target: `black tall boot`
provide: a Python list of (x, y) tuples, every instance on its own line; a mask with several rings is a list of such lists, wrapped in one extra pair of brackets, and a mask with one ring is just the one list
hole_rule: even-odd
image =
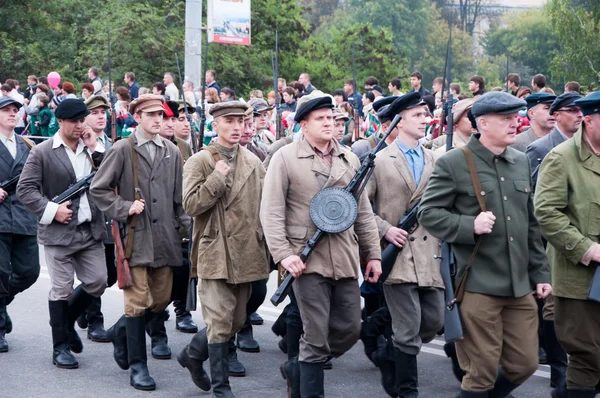
[(174, 311), (176, 315), (176, 330), (186, 333), (198, 333), (198, 326), (194, 321), (190, 312), (186, 310), (186, 302), (183, 300), (173, 300)]
[(260, 347), (257, 341), (254, 339), (253, 334), (252, 326), (249, 319), (248, 317), (241, 329), (237, 334), (237, 345), (240, 350), (246, 352), (250, 352), (254, 353), (256, 352), (260, 352)]
[(285, 336), (287, 329), (287, 315), (289, 308), (291, 304), (288, 304), (283, 310), (282, 312), (277, 319), (273, 324), (271, 328), (272, 332), (276, 335), (280, 337), (285, 337)]
[(203, 362), (208, 359), (208, 345), (206, 332), (206, 328), (204, 328), (197, 333), (196, 333), (189, 344), (182, 350), (177, 359), (181, 366), (188, 369), (191, 375), (194, 384), (204, 391), (210, 391), (211, 382), (207, 374), (203, 368)]
[(462, 379), (466, 373), (461, 368), (457, 356), (455, 343), (445, 343), (444, 346), (444, 351), (451, 360), (453, 373), (459, 382), (462, 382)]
[(417, 388), (418, 382), (418, 377), (417, 356), (415, 355), (406, 354), (396, 347), (394, 347), (395, 369), (396, 374), (395, 375), (398, 398), (414, 398), (418, 397), (418, 392)]
[(67, 369), (73, 369), (78, 367), (78, 363), (71, 351), (69, 345), (68, 327), (69, 319), (69, 303), (65, 300), (59, 301), (49, 301), (50, 326), (52, 330), (53, 350), (53, 362), (57, 367)]
[(547, 360), (551, 370), (551, 374), (550, 381), (551, 387), (566, 391), (566, 377), (568, 361), (566, 352), (564, 350), (561, 346), (556, 336), (554, 325), (554, 321), (543, 320), (543, 332), (544, 342), (546, 349)]
[(300, 392), (302, 398), (324, 398), (324, 377), (323, 362), (317, 363), (298, 362), (300, 371)]
[(381, 382), (384, 389), (389, 396), (393, 397), (397, 397), (396, 368), (396, 364), (393, 343), (392, 339), (390, 338), (386, 340), (382, 335), (380, 340), (378, 343), (378, 347), (376, 351), (372, 353), (372, 361), (379, 369), (381, 373)]
[(129, 369), (127, 346), (126, 316), (122, 315), (116, 323), (112, 327), (108, 329), (107, 333), (107, 337), (109, 341), (113, 343), (114, 347), (114, 351), (113, 355), (116, 362), (121, 369), (125, 370)]
[(292, 359), (299, 356), (299, 349), (300, 339), (303, 334), (303, 327), (300, 325), (295, 325), (288, 322), (287, 329), (285, 337), (287, 349), (288, 360)]
[(81, 353), (83, 349), (83, 344), (75, 328), (75, 323), (77, 319), (90, 305), (95, 298), (95, 297), (89, 294), (84, 290), (82, 285), (79, 285), (74, 291), (71, 297), (68, 301), (68, 333), (70, 348), (73, 353)]
[(9, 348), (5, 337), (6, 333), (6, 302), (5, 298), (0, 298), (0, 352), (7, 352)]
[[(100, 297), (93, 299), (91, 304), (84, 313), (86, 317), (86, 321), (88, 325), (87, 330), (87, 338), (95, 342), (99, 342), (104, 343), (109, 342), (106, 331), (104, 328), (104, 319), (102, 314), (101, 309), (102, 302)], [(78, 324), (80, 323), (81, 315), (77, 320)]]
[(137, 317), (126, 317), (126, 329), (127, 341), (128, 361), (130, 368), (130, 383), (135, 389), (142, 390), (154, 390), (156, 387), (155, 382), (149, 374), (147, 363), (147, 357), (145, 335), (145, 316)]
[(461, 390), (461, 391), (460, 395), (456, 398), (488, 398), (489, 396), (489, 391), (483, 392), (474, 392)]
[(596, 392), (593, 390), (574, 390), (569, 389), (567, 390), (568, 396), (568, 398), (593, 398), (596, 396)]
[(224, 343), (216, 343), (208, 344), (209, 359), (210, 363), (211, 379), (214, 397), (235, 398), (231, 390), (229, 383), (228, 348), (228, 342)]
[(498, 374), (493, 390), (489, 394), (489, 398), (504, 398), (508, 396), (511, 392), (519, 386), (518, 384), (514, 384), (504, 377), (503, 373), (500, 371)]
[(171, 359), (171, 351), (168, 345), (168, 339), (165, 326), (164, 311), (157, 313), (147, 310), (145, 315), (146, 325), (145, 324), (146, 331), (151, 338), (151, 354), (154, 359)]
[(378, 338), (382, 334), (377, 326), (371, 321), (371, 317), (369, 316), (361, 323), (360, 340), (363, 342), (365, 354), (370, 361), (377, 366), (373, 360), (372, 355), (377, 351), (378, 347)]
[(281, 365), (280, 370), (283, 378), (287, 381), (288, 389), (288, 398), (301, 398), (300, 389), (300, 369), (298, 359), (299, 358), (295, 357), (288, 360), (288, 361)]
[(237, 355), (237, 351), (235, 341), (235, 336), (232, 336), (228, 343), (228, 350), (229, 376), (236, 377), (244, 377), (246, 374), (246, 370), (244, 366), (238, 359)]

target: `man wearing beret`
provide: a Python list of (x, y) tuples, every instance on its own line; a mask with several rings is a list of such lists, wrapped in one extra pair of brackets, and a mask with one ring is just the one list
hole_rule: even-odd
[(5, 336), (12, 331), (12, 323), (7, 311), (7, 307), (13, 300), (16, 295), (24, 291), (36, 282), (40, 272), (38, 243), (36, 239), (37, 229), (37, 223), (34, 215), (25, 208), (16, 196), (16, 181), (7, 186), (3, 183), (19, 178), (33, 145), (28, 139), (15, 134), (19, 111), (22, 106), (20, 102), (9, 96), (0, 97), (0, 181), (5, 188), (0, 188), (0, 352), (8, 352), (8, 346)]
[(514, 143), (511, 147), (525, 153), (528, 146), (536, 140), (549, 134), (554, 128), (556, 121), (553, 115), (550, 115), (550, 109), (552, 104), (556, 98), (556, 95), (543, 92), (537, 92), (526, 97), (525, 100), (527, 103), (527, 116), (531, 127), (517, 136)]
[[(361, 139), (353, 143), (351, 147), (352, 152), (359, 157), (361, 161), (375, 148), (384, 135), (383, 130), (379, 133), (370, 135), (367, 139)], [(395, 99), (400, 98), (396, 96), (390, 96), (382, 99), (373, 104), (373, 109), (377, 114), (379, 122), (383, 123), (378, 112), (383, 108), (393, 103)], [(392, 133), (387, 139), (383, 145), (382, 150), (392, 143), (393, 143), (396, 137), (396, 133)], [(387, 120), (389, 126), (391, 119)]]
[[(135, 132), (128, 137), (113, 144), (94, 179), (90, 192), (100, 208), (107, 216), (123, 224), (126, 236), (123, 240), (124, 247), (130, 246), (129, 265), (133, 285), (123, 290), (125, 315), (108, 331), (108, 337), (115, 347), (114, 356), (117, 363), (122, 369), (131, 368), (130, 384), (138, 390), (155, 390), (155, 383), (148, 371), (145, 337), (146, 322), (162, 313), (171, 300), (173, 277), (173, 267), (183, 266), (179, 226), (189, 227), (189, 218), (184, 213), (181, 201), (183, 165), (180, 153), (176, 146), (159, 135), (162, 128), (164, 110), (162, 97), (148, 94), (140, 96), (130, 104), (130, 110), (138, 124)], [(152, 355), (158, 359), (170, 358), (165, 336), (164, 344), (157, 345), (153, 340)]]
[(575, 105), (575, 101), (582, 97), (577, 93), (570, 92), (557, 96), (550, 107), (549, 114), (555, 118), (556, 122), (554, 129), (548, 134), (532, 143), (528, 146), (525, 152), (530, 162), (532, 173), (533, 188), (534, 192), (538, 176), (538, 172), (542, 162), (546, 155), (556, 146), (570, 138), (580, 129), (583, 118), (580, 107)]
[[(186, 211), (194, 219), (194, 233), (192, 251), (192, 275), (199, 277), (199, 298), (206, 327), (198, 332), (178, 357), (179, 363), (190, 371), (194, 383), (201, 389), (207, 391), (212, 387), (214, 397), (233, 397), (229, 382), (229, 341), (240, 329), (247, 319), (247, 307), (252, 288), (252, 282), (267, 279), (269, 271), (266, 246), (259, 218), (260, 201), (265, 171), (259, 159), (239, 144), (244, 128), (244, 119), (249, 105), (238, 101), (213, 104), (209, 112), (214, 118), (213, 127), (217, 133), (217, 140), (189, 159), (184, 168), (183, 204)], [(210, 380), (202, 367), (205, 360), (210, 362)]]
[(305, 330), (300, 341), (300, 355), (282, 365), (282, 371), (288, 382), (288, 390), (293, 396), (316, 397), (324, 395), (324, 378), (323, 367), (328, 358), (341, 356), (355, 344), (359, 337), (361, 320), (360, 293), (357, 281), (359, 270), (358, 249), (362, 251), (367, 263), (365, 278), (370, 282), (376, 282), (381, 274), (381, 254), (377, 229), (367, 194), (363, 192), (358, 201), (358, 216), (353, 226), (341, 233), (326, 235), (314, 250), (307, 263), (303, 263), (299, 255), (316, 228), (310, 217), (309, 209), (312, 198), (324, 187), (345, 187), (354, 176), (359, 166), (358, 158), (348, 150), (340, 146), (333, 136), (332, 98), (316, 90), (299, 100), (295, 121), (301, 125), (303, 134), (300, 140), (281, 148), (273, 157), (266, 177), (261, 206), (261, 220), (274, 262), (279, 263), (295, 278), (293, 289)]
[[(420, 206), (419, 221), (434, 236), (452, 244), (458, 268), (457, 277), (458, 282), (465, 275), (463, 296), (459, 306), (464, 329), (464, 339), (455, 344), (461, 367), (466, 373), (462, 380), (461, 397), (504, 397), (530, 377), (538, 368), (538, 310), (532, 291), (540, 298), (546, 298), (551, 291), (549, 268), (541, 239), (539, 225), (533, 213), (529, 164), (525, 155), (509, 147), (515, 141), (518, 111), (526, 105), (525, 101), (503, 92), (488, 92), (474, 102), (471, 111), (479, 130), (461, 150), (450, 151), (437, 161)], [(472, 159), (472, 169), (480, 184), (475, 184), (470, 176), (469, 159)], [(469, 263), (470, 272), (464, 274)]]
[[(89, 193), (85, 191), (78, 197), (61, 204), (53, 202), (54, 198), (80, 179), (86, 177), (96, 169), (90, 151), (103, 152), (103, 148), (88, 140), (87, 148), (82, 139), (85, 127), (85, 119), (89, 112), (83, 101), (76, 99), (64, 99), (55, 112), (60, 128), (58, 132), (51, 138), (33, 149), (23, 169), (17, 189), (21, 202), (38, 217), (38, 243), (44, 246), (47, 266), (50, 275), (51, 287), (49, 295), (49, 308), (53, 342), (53, 363), (60, 368), (77, 368), (79, 364), (71, 352), (80, 353), (84, 347), (74, 327), (76, 319), (87, 309), (94, 299), (100, 297), (106, 288), (107, 276), (104, 242), (106, 231), (103, 214)], [(73, 290), (74, 273), (82, 283)]]
[(271, 108), (265, 100), (260, 98), (255, 98), (248, 103), (254, 108), (255, 112), (254, 121), (256, 134), (254, 139), (256, 143), (262, 143), (268, 146), (275, 142), (275, 137), (268, 129), (269, 116), (269, 112), (268, 112)]
[(548, 241), (548, 256), (551, 264), (555, 298), (554, 319), (556, 334), (561, 345), (569, 355), (567, 374), (567, 388), (559, 386), (552, 397), (594, 397), (600, 384), (600, 303), (587, 298), (593, 276), (600, 261), (600, 161), (600, 91), (572, 102), (584, 116), (584, 127), (570, 139), (558, 145), (546, 156), (541, 165), (535, 197), (535, 213), (538, 218), (544, 236)]
[(440, 251), (438, 240), (434, 238), (420, 225), (413, 231), (406, 231), (397, 227), (398, 222), (407, 211), (419, 202), (428, 184), (435, 162), (434, 152), (423, 148), (418, 142), (425, 134), (427, 112), (417, 91), (397, 98), (380, 117), (386, 125), (398, 114), (402, 118), (396, 127), (397, 137), (393, 144), (378, 153), (375, 161), (377, 166), (367, 187), (369, 198), (373, 205), (379, 236), (382, 242), (394, 245), (402, 249), (389, 276), (383, 285), (386, 302), (390, 312), (392, 321), (395, 370), (395, 397), (416, 397), (418, 380), (417, 356), (423, 343), (429, 343), (443, 326), (444, 308), (443, 297), (444, 287), (440, 272), (439, 262), (436, 258)]

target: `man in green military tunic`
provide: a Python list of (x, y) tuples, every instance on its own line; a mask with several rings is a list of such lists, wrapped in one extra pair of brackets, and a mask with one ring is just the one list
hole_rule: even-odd
[(548, 252), (555, 289), (555, 327), (558, 340), (569, 356), (567, 375), (567, 391), (556, 391), (554, 397), (595, 397), (600, 382), (600, 303), (586, 298), (600, 257), (600, 101), (600, 91), (575, 101), (575, 105), (580, 107), (584, 116), (584, 127), (573, 138), (562, 143), (547, 155), (542, 163), (538, 180), (535, 203), (535, 213), (539, 220), (543, 235), (549, 241)]
[[(422, 225), (434, 236), (452, 244), (456, 257), (458, 269), (457, 280), (461, 280), (474, 249), (478, 246), (465, 281), (464, 297), (460, 303), (460, 310), (464, 328), (464, 339), (456, 344), (459, 363), (466, 373), (462, 381), (460, 397), (505, 397), (533, 374), (538, 367), (537, 306), (531, 291), (544, 298), (551, 292), (549, 269), (543, 247), (538, 223), (533, 214), (529, 163), (525, 155), (509, 147), (515, 141), (518, 111), (526, 105), (525, 101), (502, 92), (490, 92), (475, 100), (471, 111), (477, 122), (478, 131), (462, 150), (452, 150), (438, 160), (421, 203), (419, 218)], [(470, 153), (482, 188), (476, 190), (470, 176), (467, 157)], [(485, 210), (478, 203), (478, 194), (485, 205)]]

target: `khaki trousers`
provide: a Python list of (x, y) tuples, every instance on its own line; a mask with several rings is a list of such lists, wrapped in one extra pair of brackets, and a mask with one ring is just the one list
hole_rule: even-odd
[(218, 343), (225, 343), (236, 333), (240, 330), (246, 320), (246, 306), (251, 294), (251, 283), (234, 284), (230, 284), (221, 279), (199, 279), (198, 294), (201, 306), (203, 318), (207, 328), (207, 338), (209, 344)]
[(587, 300), (579, 300), (560, 297), (555, 297), (555, 328), (557, 337), (561, 345), (569, 355), (569, 359), (567, 371), (567, 389), (594, 390), (600, 382), (600, 303)]
[(462, 389), (471, 392), (483, 392), (492, 390), (497, 377), (498, 365), (502, 367), (503, 375), (513, 384), (522, 384), (535, 372), (538, 366), (538, 313), (537, 304), (531, 293), (519, 298), (501, 297), (465, 292), (463, 300), (459, 306), (464, 329), (464, 339), (456, 343), (457, 355), (461, 368), (467, 372), (462, 381)]
[(555, 299), (554, 295), (550, 294), (545, 300), (543, 310), (543, 319), (547, 321), (554, 321), (555, 313)]
[(147, 308), (156, 313), (162, 312), (171, 301), (171, 296), (173, 276), (173, 269), (170, 267), (164, 267), (156, 268), (139, 266), (130, 268), (133, 284), (131, 287), (123, 290), (124, 298), (125, 315), (128, 317), (136, 317), (144, 315)]

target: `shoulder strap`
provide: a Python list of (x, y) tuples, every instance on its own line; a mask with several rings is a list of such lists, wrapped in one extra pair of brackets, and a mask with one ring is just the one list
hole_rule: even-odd
[(24, 142), (28, 147), (31, 150), (35, 144), (34, 143), (34, 142), (27, 138), (22, 136), (19, 136)]
[(216, 147), (210, 145), (206, 147), (206, 149), (212, 156), (215, 161), (216, 162), (217, 162), (223, 159), (222, 158)]
[[(133, 174), (135, 194), (134, 193), (135, 200), (141, 200), (141, 192), (139, 188), (138, 173), (138, 156), (135, 150), (135, 145), (133, 140), (130, 135), (128, 140), (130, 144), (131, 148), (131, 153), (133, 169)], [(127, 237), (127, 241), (125, 251), (125, 258), (129, 260), (131, 259), (133, 248), (133, 244), (136, 224), (137, 216), (135, 213), (132, 217), (129, 228)]]

